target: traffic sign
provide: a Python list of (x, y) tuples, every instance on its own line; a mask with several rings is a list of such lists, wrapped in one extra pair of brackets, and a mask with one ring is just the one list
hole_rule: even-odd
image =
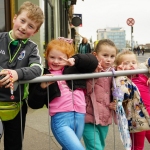
[(136, 21), (132, 18), (128, 18), (126, 22), (128, 24), (126, 25), (133, 26), (135, 22)]
[(73, 14), (72, 19), (72, 25), (76, 27), (79, 27), (77, 26), (82, 27), (82, 14)]

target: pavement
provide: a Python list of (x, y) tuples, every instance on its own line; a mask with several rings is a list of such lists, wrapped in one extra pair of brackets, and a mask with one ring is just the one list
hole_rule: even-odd
[[(44, 108), (36, 110), (30, 109), (29, 107), (27, 116), (25, 134), (23, 144), (23, 150), (61, 150), (61, 146), (58, 144), (53, 135), (49, 127), (50, 117), (49, 117), (47, 108), (44, 107)], [(110, 125), (108, 135), (106, 141), (106, 145), (105, 150), (125, 150), (121, 141), (117, 126), (113, 124), (114, 125)], [(144, 61), (146, 58), (150, 57), (150, 53), (147, 53), (143, 56), (141, 55), (137, 57), (139, 61), (140, 62)], [(145, 149), (143, 150), (149, 150), (150, 148), (150, 146), (146, 139), (145, 142)], [(2, 138), (0, 145), (0, 150), (4, 150), (3, 145), (3, 140)], [(83, 140), (81, 140), (81, 141), (84, 146)]]
[(143, 55), (140, 54), (139, 56), (136, 54), (138, 61), (141, 62), (145, 61), (149, 56), (150, 58), (150, 53), (146, 53)]

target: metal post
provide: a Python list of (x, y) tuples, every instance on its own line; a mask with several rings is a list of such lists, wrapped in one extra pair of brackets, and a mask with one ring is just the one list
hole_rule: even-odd
[(133, 35), (132, 37), (133, 30), (133, 26), (135, 22), (136, 21), (132, 18), (128, 18), (127, 21), (126, 21), (129, 26), (131, 26), (131, 49), (133, 52)]
[(131, 51), (133, 51), (133, 34), (132, 36), (133, 30), (133, 26), (131, 26)]

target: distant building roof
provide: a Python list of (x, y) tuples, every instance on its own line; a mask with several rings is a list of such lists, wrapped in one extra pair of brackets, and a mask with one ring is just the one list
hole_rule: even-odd
[(146, 43), (148, 44), (145, 44), (145, 48), (148, 49), (150, 49), (150, 43)]

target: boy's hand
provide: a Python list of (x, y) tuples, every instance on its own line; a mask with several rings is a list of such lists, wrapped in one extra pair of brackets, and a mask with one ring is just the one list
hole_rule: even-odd
[(10, 81), (10, 74), (11, 72), (13, 79), (12, 77), (13, 81), (14, 82), (18, 80), (18, 75), (16, 71), (15, 70), (5, 69), (0, 72), (0, 77), (1, 75), (4, 76), (0, 81), (0, 87), (5, 86), (5, 88), (9, 88), (11, 84)]
[(13, 77), (13, 82), (17, 81), (18, 79), (18, 75), (16, 71), (14, 70), (6, 69), (10, 71)]
[(74, 66), (75, 62), (75, 60), (76, 59), (72, 58), (67, 59), (60, 56), (60, 58), (64, 60), (61, 64), (58, 65), (69, 66)]
[[(51, 81), (49, 82), (42, 82), (41, 85), (40, 85), (42, 89), (44, 89), (48, 87), (50, 85), (56, 81)], [(46, 75), (42, 75), (45, 76), (53, 76), (53, 74), (44, 74)]]

